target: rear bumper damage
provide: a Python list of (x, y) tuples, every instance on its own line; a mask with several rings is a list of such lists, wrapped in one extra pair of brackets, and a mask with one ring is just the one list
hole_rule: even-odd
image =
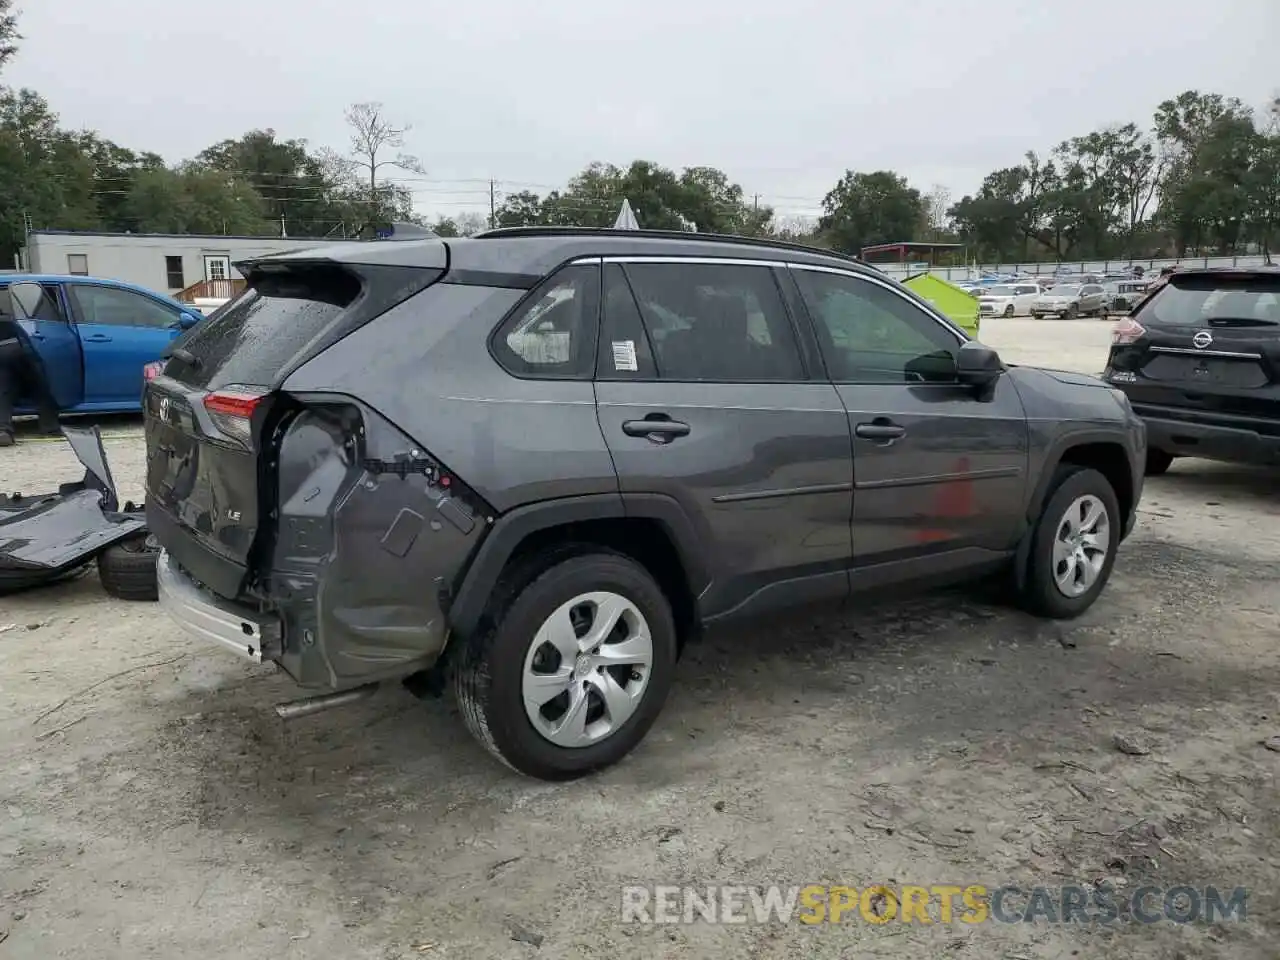
[(157, 563), (158, 596), (161, 607), (189, 636), (216, 645), (254, 663), (274, 659), (279, 653), (280, 628), (278, 619), (268, 614), (260, 613), (222, 599), (200, 586), (187, 576), (167, 552), (162, 551)]
[(60, 485), (56, 491), (29, 495), (17, 493), (0, 495), (0, 593), (30, 588), (56, 579), (94, 559), (104, 549), (129, 538), (146, 532), (146, 522), (142, 510), (127, 502), (121, 509), (97, 427), (79, 428), (63, 426), (62, 432), (86, 470), (83, 480)]

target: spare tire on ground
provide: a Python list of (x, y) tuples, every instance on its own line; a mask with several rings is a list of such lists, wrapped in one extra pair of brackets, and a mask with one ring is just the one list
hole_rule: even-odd
[(119, 599), (138, 601), (154, 601), (158, 600), (157, 561), (160, 549), (153, 536), (147, 534), (126, 539), (103, 550), (97, 557), (98, 572), (103, 587), (108, 594)]

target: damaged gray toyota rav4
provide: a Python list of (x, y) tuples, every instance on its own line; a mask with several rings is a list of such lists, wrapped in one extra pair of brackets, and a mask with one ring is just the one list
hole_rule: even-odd
[(681, 644), (703, 627), (799, 605), (844, 602), (893, 587), (934, 585), (1000, 574), (1028, 608), (1046, 617), (1075, 617), (1096, 601), (1137, 512), (1146, 453), (1144, 427), (1120, 392), (1091, 377), (1010, 366), (901, 285), (849, 257), (783, 243), (661, 232), (530, 228), (494, 231), (470, 239), (425, 238), (348, 243), (243, 262), (247, 291), (179, 340), (146, 391), (147, 521), (160, 544), (159, 587), (162, 605), (189, 633), (257, 662), (274, 662), (324, 706), (396, 678), (435, 692), (451, 684), (467, 726), (489, 751), (518, 771), (544, 779), (567, 779), (618, 761), (643, 739), (667, 697)]

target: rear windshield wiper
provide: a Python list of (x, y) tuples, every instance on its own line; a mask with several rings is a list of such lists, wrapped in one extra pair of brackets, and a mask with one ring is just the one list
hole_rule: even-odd
[(1212, 317), (1207, 321), (1208, 325), (1218, 327), (1252, 327), (1275, 326), (1280, 325), (1276, 321), (1268, 319), (1255, 317)]
[(162, 358), (172, 357), (186, 364), (194, 370), (198, 370), (201, 366), (201, 362), (199, 358), (184, 348), (177, 347), (166, 349), (162, 354)]

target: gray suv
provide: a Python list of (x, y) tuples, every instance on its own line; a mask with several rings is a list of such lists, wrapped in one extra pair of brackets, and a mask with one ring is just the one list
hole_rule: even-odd
[(449, 678), (470, 732), (511, 768), (542, 779), (567, 779), (619, 760), (645, 736), (668, 694), (679, 649), (704, 626), (906, 586), (926, 586), (1001, 574), (1029, 608), (1047, 617), (1075, 617), (1097, 599), (1137, 511), (1146, 452), (1144, 427), (1120, 392), (1092, 377), (1006, 365), (916, 295), (872, 268), (830, 252), (773, 242), (680, 233), (526, 228), (461, 239), (379, 240), (290, 253), (238, 264), (249, 288), (215, 317), (182, 336), (146, 392), (147, 519), (160, 544), (160, 601), (190, 633), (256, 662), (273, 662), (316, 696), (301, 702), (305, 711), (354, 697), (391, 678), (439, 693)]

